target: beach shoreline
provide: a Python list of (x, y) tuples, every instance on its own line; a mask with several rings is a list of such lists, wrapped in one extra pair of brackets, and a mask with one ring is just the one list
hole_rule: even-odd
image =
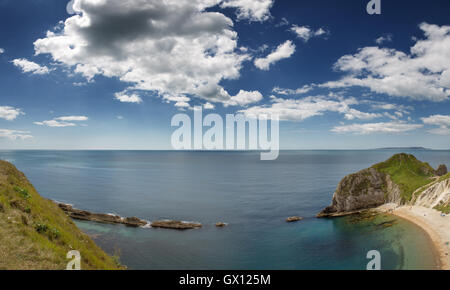
[(407, 220), (417, 225), (425, 231), (434, 245), (435, 248), (439, 257), (439, 270), (450, 270), (450, 244), (446, 244), (450, 242), (450, 216), (446, 215), (445, 217), (441, 216), (442, 213), (436, 210), (418, 206), (403, 206), (399, 207), (393, 204), (388, 204), (377, 209), (381, 212), (392, 214), (399, 217)]

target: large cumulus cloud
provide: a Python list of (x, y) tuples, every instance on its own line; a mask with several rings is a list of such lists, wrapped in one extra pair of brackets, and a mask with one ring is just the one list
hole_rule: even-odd
[[(206, 11), (207, 9), (228, 2), (218, 0), (73, 0), (68, 10), (75, 13), (61, 24), (60, 30), (48, 31), (46, 37), (34, 42), (36, 54), (50, 54), (53, 60), (72, 68), (75, 72), (83, 75), (88, 81), (92, 81), (96, 75), (115, 77), (124, 82), (129, 83), (129, 91), (143, 90), (155, 92), (159, 94), (184, 95), (198, 97), (214, 102), (227, 102), (232, 98), (220, 84), (222, 80), (237, 79), (244, 61), (251, 57), (237, 49), (237, 34), (233, 29), (233, 21), (222, 13)], [(251, 20), (259, 17), (262, 21), (268, 15), (271, 1), (260, 1), (263, 6), (248, 6), (246, 1), (233, 1), (232, 7), (236, 7), (241, 18), (247, 15)]]

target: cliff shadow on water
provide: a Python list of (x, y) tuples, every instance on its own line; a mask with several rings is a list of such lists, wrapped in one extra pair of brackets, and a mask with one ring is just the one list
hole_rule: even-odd
[(375, 250), (380, 252), (381, 256), (381, 268), (384, 270), (432, 270), (439, 269), (438, 255), (429, 237), (421, 228), (406, 220), (389, 214), (382, 214), (375, 212), (363, 212), (363, 213), (340, 217), (331, 219), (338, 237), (336, 240), (340, 243), (339, 247), (344, 254), (340, 254), (340, 259), (351, 259), (360, 256), (361, 264), (367, 263), (368, 261), (364, 255), (370, 251)]

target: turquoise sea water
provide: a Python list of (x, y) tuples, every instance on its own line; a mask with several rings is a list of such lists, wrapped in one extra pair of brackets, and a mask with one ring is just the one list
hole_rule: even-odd
[[(128, 228), (123, 226), (78, 222), (79, 227), (92, 236), (99, 245), (111, 254), (120, 253), (122, 263), (133, 269), (365, 269), (368, 262), (367, 251), (378, 250), (382, 254), (382, 269), (432, 269), (437, 267), (432, 246), (424, 231), (409, 222), (395, 217), (382, 215), (373, 220), (358, 221), (353, 218), (325, 219), (313, 218), (321, 209), (330, 204), (333, 193), (338, 183), (344, 176), (386, 159), (398, 152), (394, 150), (376, 150), (372, 151), (282, 151), (278, 160), (272, 162), (260, 161), (258, 152), (178, 152), (156, 151), (0, 151), (0, 158), (14, 163), (31, 181), (44, 197), (72, 204), (77, 208), (95, 212), (114, 213), (123, 216), (135, 216), (149, 220), (172, 219), (202, 222), (204, 229), (181, 232), (157, 229)], [(409, 151), (435, 167), (442, 163), (450, 164), (450, 151)], [(283, 220), (294, 215), (303, 216), (305, 220), (289, 225)], [(221, 229), (215, 228), (214, 224), (219, 221), (229, 223), (228, 227)]]

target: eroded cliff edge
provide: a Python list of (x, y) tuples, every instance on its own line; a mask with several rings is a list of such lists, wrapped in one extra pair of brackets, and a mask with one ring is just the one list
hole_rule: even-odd
[(445, 212), (449, 211), (450, 195), (450, 177), (444, 165), (441, 165), (438, 170), (435, 170), (427, 163), (419, 161), (415, 156), (403, 153), (395, 155), (386, 161), (375, 165), (369, 168), (347, 176), (340, 182), (333, 197), (332, 204), (319, 213), (317, 217), (333, 217), (345, 215), (377, 207), (389, 203), (394, 203), (399, 205), (414, 204), (437, 209)]

